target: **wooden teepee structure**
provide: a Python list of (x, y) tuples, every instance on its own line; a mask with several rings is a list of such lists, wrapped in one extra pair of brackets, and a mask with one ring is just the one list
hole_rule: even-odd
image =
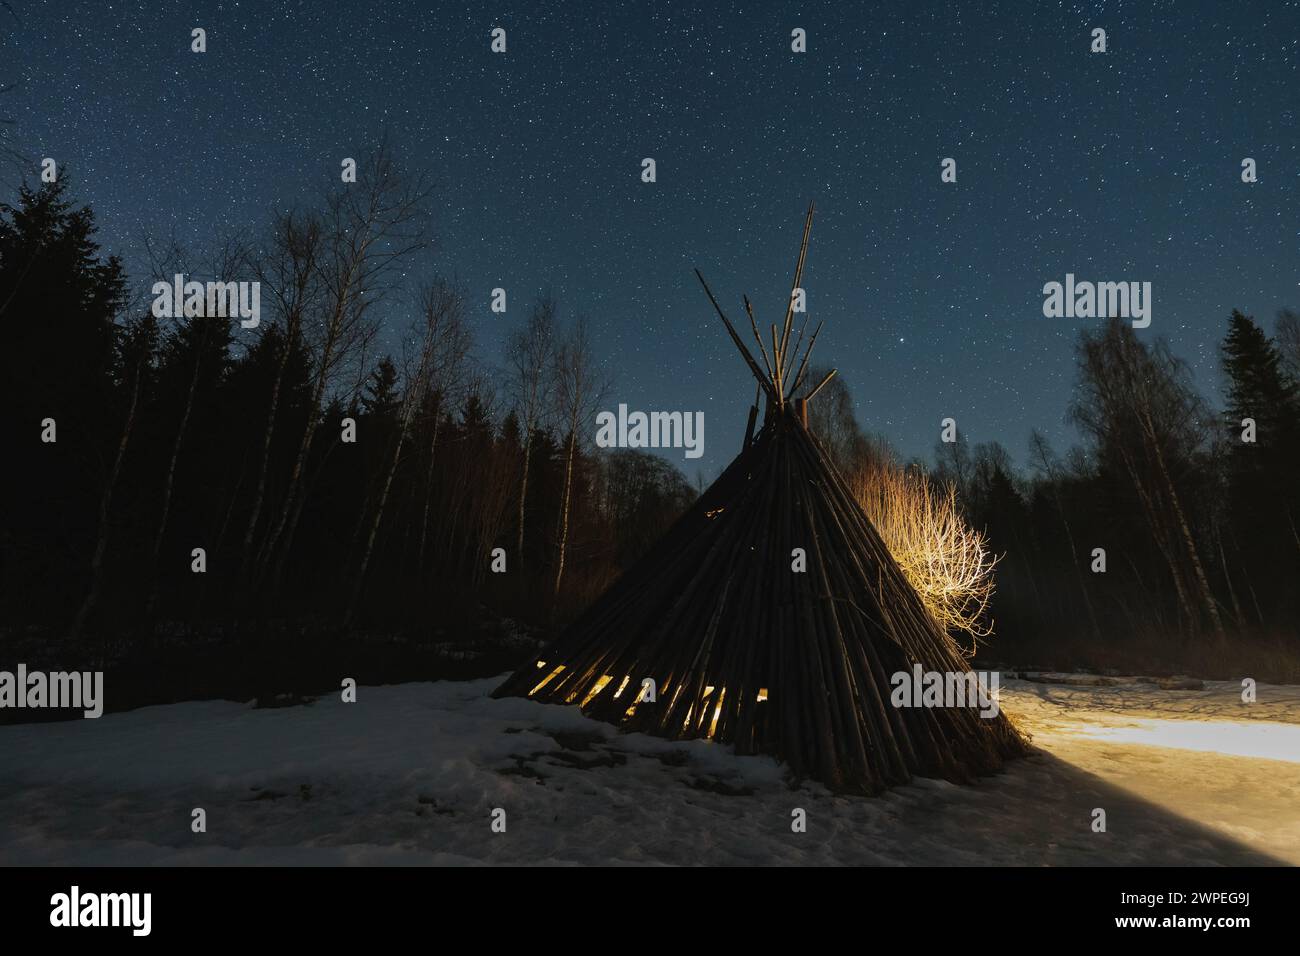
[[(733, 745), (739, 754), (767, 753), (786, 761), (797, 775), (815, 777), (835, 789), (871, 794), (921, 774), (965, 783), (1024, 750), (1023, 741), (1003, 715), (985, 719), (972, 707), (897, 708), (891, 704), (891, 676), (920, 664), (925, 672), (968, 673), (963, 657), (926, 609), (807, 426), (806, 406), (834, 371), (798, 399), (819, 325), (794, 368), (807, 318), (792, 350), (789, 344), (813, 215), (809, 208), (785, 320), (764, 344), (747, 297), (744, 302), (763, 365), (759, 365), (699, 274), (706, 293), (766, 398), (763, 427), (755, 434), (758, 407), (751, 408), (743, 451), (655, 546), (564, 632), (500, 686), (494, 696), (526, 696), (545, 702), (578, 704), (587, 715), (639, 731), (676, 739), (706, 737)], [(805, 570), (797, 570), (796, 549), (803, 549)]]

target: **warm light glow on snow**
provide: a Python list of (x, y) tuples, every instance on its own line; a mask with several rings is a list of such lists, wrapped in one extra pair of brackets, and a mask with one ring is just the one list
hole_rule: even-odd
[(1275, 722), (1262, 722), (1139, 719), (1123, 726), (1093, 726), (1077, 731), (1078, 736), (1114, 742), (1218, 753), (1223, 755), (1269, 759), (1300, 763), (1300, 725)]

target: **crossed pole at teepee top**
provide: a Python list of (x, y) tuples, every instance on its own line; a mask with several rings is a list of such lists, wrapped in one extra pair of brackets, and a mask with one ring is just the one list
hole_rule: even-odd
[[(743, 296), (744, 305), (763, 364), (762, 369), (723, 311), (698, 268), (694, 271), (732, 339), (771, 404), (782, 410), (802, 385), (812, 350), (822, 326), (820, 322), (810, 338), (794, 376), (790, 378), (791, 363), (787, 360), (790, 355), (798, 355), (808, 321), (807, 310), (793, 349), (789, 348), (796, 297), (800, 290), (815, 206), (811, 202), (807, 213), (791, 291), (783, 323), (779, 331), (776, 324), (771, 325), (771, 356), (767, 351), (757, 325), (748, 295)], [(805, 406), (837, 372), (832, 368), (802, 400)]]

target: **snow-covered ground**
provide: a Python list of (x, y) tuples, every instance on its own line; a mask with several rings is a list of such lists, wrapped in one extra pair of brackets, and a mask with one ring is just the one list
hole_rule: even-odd
[[(1300, 864), (1300, 687), (1259, 685), (1257, 703), (1242, 704), (1239, 685), (1207, 683), (1204, 690), (1165, 690), (1135, 681), (1100, 687), (1007, 682), (1001, 703), (1033, 737), (1039, 752), (973, 787), (923, 779), (878, 798), (839, 797), (812, 783), (791, 790), (778, 763), (766, 758), (740, 758), (710, 742), (671, 743), (586, 720), (575, 708), (489, 698), (495, 680), (360, 688), (355, 705), (330, 696), (308, 706), (261, 710), (229, 702), (186, 703), (63, 723), (0, 727), (0, 864), (445, 864), (449, 863), (890, 864)], [(206, 809), (207, 833), (191, 833), (191, 810)], [(806, 810), (807, 832), (791, 832), (793, 809)], [(505, 809), (506, 833), (491, 831), (493, 809)], [(1092, 831), (1094, 807), (1106, 810), (1106, 833)]]

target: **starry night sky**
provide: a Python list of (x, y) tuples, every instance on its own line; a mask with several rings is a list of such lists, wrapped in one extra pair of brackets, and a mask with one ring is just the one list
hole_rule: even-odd
[[(640, 3), (244, 2), (147, 3), (10, 0), (17, 18), (0, 10), (0, 84), (18, 83), (0, 102), (17, 145), (31, 157), (54, 156), (71, 175), (76, 198), (96, 208), (105, 244), (138, 268), (141, 231), (199, 242), (215, 227), (266, 224), (270, 208), (310, 196), (346, 156), (361, 156), (386, 126), (406, 159), (437, 180), (438, 250), (425, 268), (461, 278), (470, 292), (481, 357), (499, 363), (504, 335), (544, 284), (553, 287), (565, 311), (587, 313), (616, 384), (609, 406), (706, 412), (706, 455), (699, 463), (673, 456), (688, 475), (716, 473), (737, 450), (754, 385), (690, 271), (699, 265), (733, 320), (743, 320), (740, 293), (749, 292), (763, 326), (782, 317), (807, 202), (818, 203), (805, 280), (813, 320), (826, 320), (816, 358), (837, 365), (854, 391), (859, 420), (909, 454), (928, 455), (947, 415), (971, 442), (1000, 439), (1021, 464), (1033, 426), (1063, 448), (1075, 439), (1064, 418), (1074, 377), (1073, 342), (1086, 319), (1044, 319), (1042, 285), (1072, 272), (1080, 279), (1154, 283), (1153, 325), (1140, 336), (1167, 336), (1209, 398), (1219, 390), (1217, 345), (1234, 306), (1271, 325), (1278, 307), (1300, 307), (1300, 9), (1296, 3)], [(508, 289), (510, 314), (489, 312), (492, 287)], [(1091, 28), (1107, 30), (1109, 53), (1089, 53)], [(489, 52), (492, 27), (508, 30), (508, 53)], [(190, 28), (207, 29), (208, 52), (190, 53)], [(940, 160), (957, 159), (958, 183), (940, 183)], [(1241, 159), (1257, 160), (1259, 183), (1241, 183)], [(808, 31), (808, 53), (790, 52), (792, 28)], [(658, 183), (640, 182), (642, 158), (656, 158)]]

